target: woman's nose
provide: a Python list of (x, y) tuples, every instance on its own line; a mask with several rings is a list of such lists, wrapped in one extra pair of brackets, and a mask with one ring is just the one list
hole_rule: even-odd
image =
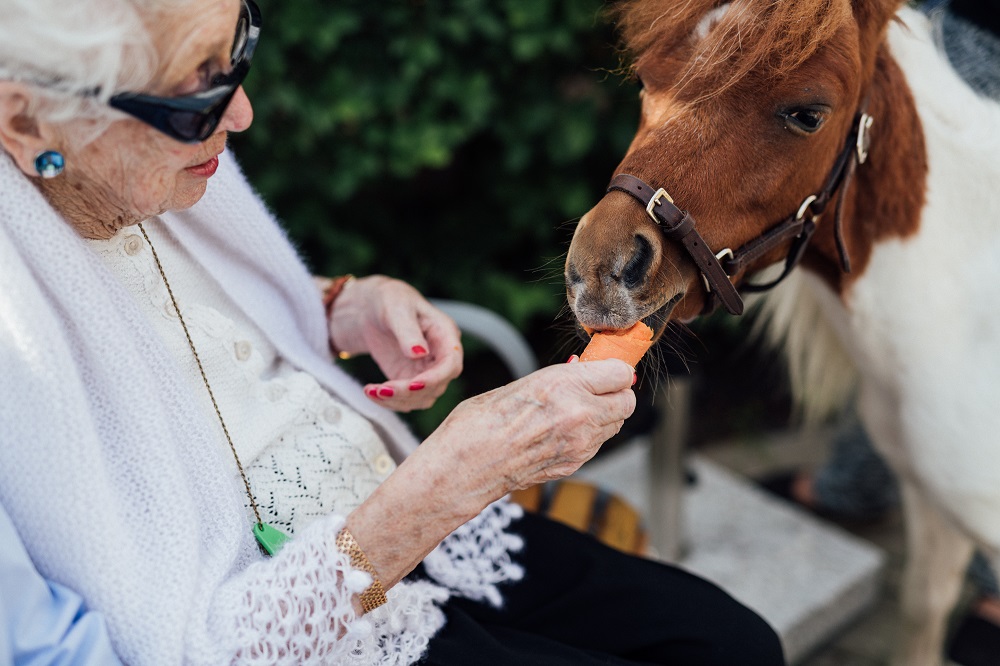
[(241, 132), (247, 129), (251, 125), (253, 118), (253, 110), (249, 99), (242, 85), (236, 91), (224, 115), (220, 124), (222, 130), (233, 132)]

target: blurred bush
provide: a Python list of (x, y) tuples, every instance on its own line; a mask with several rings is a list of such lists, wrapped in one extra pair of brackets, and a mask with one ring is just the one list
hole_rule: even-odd
[[(391, 2), (259, 0), (264, 20), (260, 45), (246, 87), (255, 108), (254, 128), (231, 142), (249, 178), (285, 225), (316, 273), (329, 274), (380, 272), (405, 279), (432, 297), (459, 299), (484, 305), (508, 318), (524, 333), (544, 364), (555, 360), (559, 344), (576, 349), (568, 325), (552, 327), (565, 300), (560, 266), (577, 218), (595, 203), (634, 133), (638, 110), (637, 88), (615, 73), (620, 65), (612, 28), (602, 17), (603, 0), (399, 0)], [(433, 412), (415, 417), (417, 429), (426, 432), (463, 394), (478, 393), (510, 379), (472, 344), (464, 377)]]
[(315, 270), (327, 274), (382, 272), (408, 280), (430, 296), (469, 300), (500, 312), (528, 334), (553, 322), (564, 300), (560, 259), (572, 234), (573, 222), (596, 201), (634, 132), (637, 115), (637, 88), (611, 72), (619, 67), (612, 30), (601, 17), (602, 0), (401, 0), (392, 2), (260, 1), (264, 22), (261, 42), (247, 86), (256, 114), (253, 128), (231, 142), (252, 182), (288, 228)]

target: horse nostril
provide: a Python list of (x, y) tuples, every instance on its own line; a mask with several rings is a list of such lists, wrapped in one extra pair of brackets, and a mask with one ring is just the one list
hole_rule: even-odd
[(653, 250), (649, 241), (644, 236), (636, 234), (635, 239), (635, 252), (622, 271), (622, 279), (626, 287), (631, 290), (636, 288), (644, 282), (653, 258)]

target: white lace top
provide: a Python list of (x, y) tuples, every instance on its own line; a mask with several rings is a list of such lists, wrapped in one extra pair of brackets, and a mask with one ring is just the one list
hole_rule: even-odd
[[(397, 466), (369, 421), (323, 389), (312, 376), (295, 368), (281, 358), (268, 340), (191, 257), (186, 254), (160, 219), (152, 219), (143, 225), (157, 252), (204, 367), (209, 382), (249, 480), (263, 520), (291, 534), (309, 524), (311, 520), (334, 512), (345, 516), (364, 501)], [(149, 246), (137, 228), (131, 226), (105, 241), (87, 241), (131, 292), (189, 378), (192, 391), (217, 429), (220, 446), (227, 442)]]

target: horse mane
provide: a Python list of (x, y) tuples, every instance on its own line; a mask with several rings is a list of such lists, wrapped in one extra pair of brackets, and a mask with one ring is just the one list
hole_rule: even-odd
[[(775, 76), (793, 69), (802, 63), (853, 18), (849, 0), (734, 0), (729, 3), (719, 0), (622, 0), (610, 8), (612, 19), (616, 24), (625, 54), (631, 59), (633, 69), (646, 55), (653, 57), (687, 42), (695, 49), (674, 88), (696, 87), (702, 97), (718, 94), (756, 69), (766, 76)], [(705, 37), (696, 41), (693, 36), (700, 22), (713, 10), (728, 3), (729, 8)]]

